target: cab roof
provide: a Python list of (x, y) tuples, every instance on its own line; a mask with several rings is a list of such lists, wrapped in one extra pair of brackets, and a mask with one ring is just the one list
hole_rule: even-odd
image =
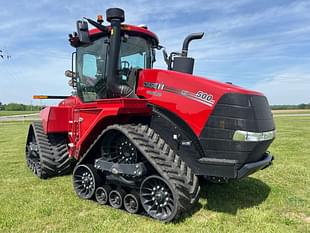
[[(158, 45), (159, 41), (157, 35), (144, 27), (142, 27), (131, 25), (125, 24), (121, 24), (121, 30), (129, 33), (133, 33), (139, 35), (139, 34), (144, 37), (146, 37), (152, 40), (154, 44)], [(96, 28), (94, 28), (89, 30), (89, 35), (92, 36), (100, 35), (102, 32), (102, 31)], [(111, 29), (111, 28), (109, 25), (108, 28), (109, 32)]]

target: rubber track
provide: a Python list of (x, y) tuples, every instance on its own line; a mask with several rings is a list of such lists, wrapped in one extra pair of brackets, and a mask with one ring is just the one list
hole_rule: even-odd
[(99, 136), (94, 144), (109, 130), (118, 130), (130, 139), (131, 141), (156, 170), (174, 189), (176, 195), (177, 207), (177, 211), (174, 219), (178, 218), (182, 214), (191, 210), (194, 204), (198, 199), (200, 188), (198, 179), (191, 170), (185, 163), (155, 131), (146, 125), (112, 125), (106, 128)]
[(44, 179), (65, 174), (69, 173), (72, 169), (71, 166), (71, 162), (69, 159), (66, 143), (63, 138), (58, 138), (54, 135), (50, 136), (45, 134), (42, 126), (42, 122), (38, 121), (32, 123), (32, 125), (38, 147), (40, 158), (40, 163), (41, 173), (37, 174), (40, 178)]
[(67, 143), (66, 139), (61, 135), (49, 135), (49, 139), (52, 147), (54, 156), (54, 160), (56, 164), (57, 175), (63, 175), (68, 174), (72, 172), (72, 162), (69, 156), (68, 150)]

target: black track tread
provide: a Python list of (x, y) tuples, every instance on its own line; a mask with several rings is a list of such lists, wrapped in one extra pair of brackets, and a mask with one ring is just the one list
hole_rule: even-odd
[(68, 151), (65, 138), (61, 135), (45, 135), (41, 121), (36, 121), (32, 123), (33, 132), (35, 136), (38, 147), (40, 159), (40, 172), (36, 175), (40, 178), (45, 179), (66, 174), (72, 171), (71, 161), (69, 157)]
[(132, 142), (156, 170), (174, 189), (176, 195), (177, 207), (177, 211), (174, 219), (178, 218), (182, 214), (191, 210), (194, 204), (198, 199), (200, 188), (197, 176), (193, 174), (190, 168), (186, 164), (170, 147), (153, 129), (146, 125), (135, 125), (112, 125), (107, 127), (103, 132), (104, 133), (110, 130), (117, 130), (121, 132), (131, 140)]
[(33, 131), (35, 135), (36, 140), (38, 147), (40, 159), (40, 166), (41, 172), (36, 175), (40, 178), (45, 179), (54, 176), (56, 172), (55, 169), (55, 163), (52, 155), (52, 148), (49, 142), (48, 136), (44, 133), (42, 125), (42, 123), (38, 121), (32, 123)]
[(53, 148), (54, 155), (54, 159), (56, 164), (56, 167), (58, 175), (63, 175), (68, 174), (72, 172), (72, 162), (69, 156), (68, 150), (67, 143), (66, 139), (61, 135), (51, 135), (50, 134), (49, 139)]

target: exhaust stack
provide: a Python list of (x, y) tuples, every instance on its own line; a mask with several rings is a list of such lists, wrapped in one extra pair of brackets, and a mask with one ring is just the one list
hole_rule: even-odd
[(189, 43), (193, 40), (202, 38), (204, 34), (205, 33), (202, 32), (198, 33), (193, 33), (189, 35), (185, 38), (183, 43), (181, 55), (180, 53), (179, 56), (174, 57), (173, 61), (173, 65), (172, 70), (185, 73), (192, 74), (193, 74), (194, 64), (194, 58), (187, 57), (188, 53), (188, 51)]
[(106, 12), (107, 21), (111, 23), (110, 46), (108, 57), (107, 84), (107, 93), (109, 98), (127, 97), (132, 94), (133, 90), (129, 86), (120, 84), (119, 74), (118, 71), (120, 51), (121, 37), (121, 23), (125, 21), (124, 11), (119, 8), (109, 8)]

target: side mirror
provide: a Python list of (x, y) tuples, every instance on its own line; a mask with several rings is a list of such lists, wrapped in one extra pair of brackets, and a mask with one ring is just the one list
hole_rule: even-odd
[(70, 70), (66, 70), (65, 72), (65, 76), (69, 78), (76, 78), (76, 73)]
[(169, 67), (169, 60), (167, 52), (164, 46), (160, 45), (158, 45), (157, 49), (160, 50), (162, 49), (163, 57), (165, 62)]
[(88, 23), (86, 21), (78, 20), (77, 23), (77, 32), (79, 39), (80, 42), (86, 44), (90, 43), (90, 39), (88, 31)]
[(165, 61), (167, 65), (169, 65), (169, 61), (167, 51), (166, 52), (165, 47), (162, 51), (163, 53), (164, 61)]
[(66, 70), (65, 72), (65, 76), (71, 79), (68, 81), (68, 85), (74, 88), (76, 87), (76, 73), (70, 70)]

